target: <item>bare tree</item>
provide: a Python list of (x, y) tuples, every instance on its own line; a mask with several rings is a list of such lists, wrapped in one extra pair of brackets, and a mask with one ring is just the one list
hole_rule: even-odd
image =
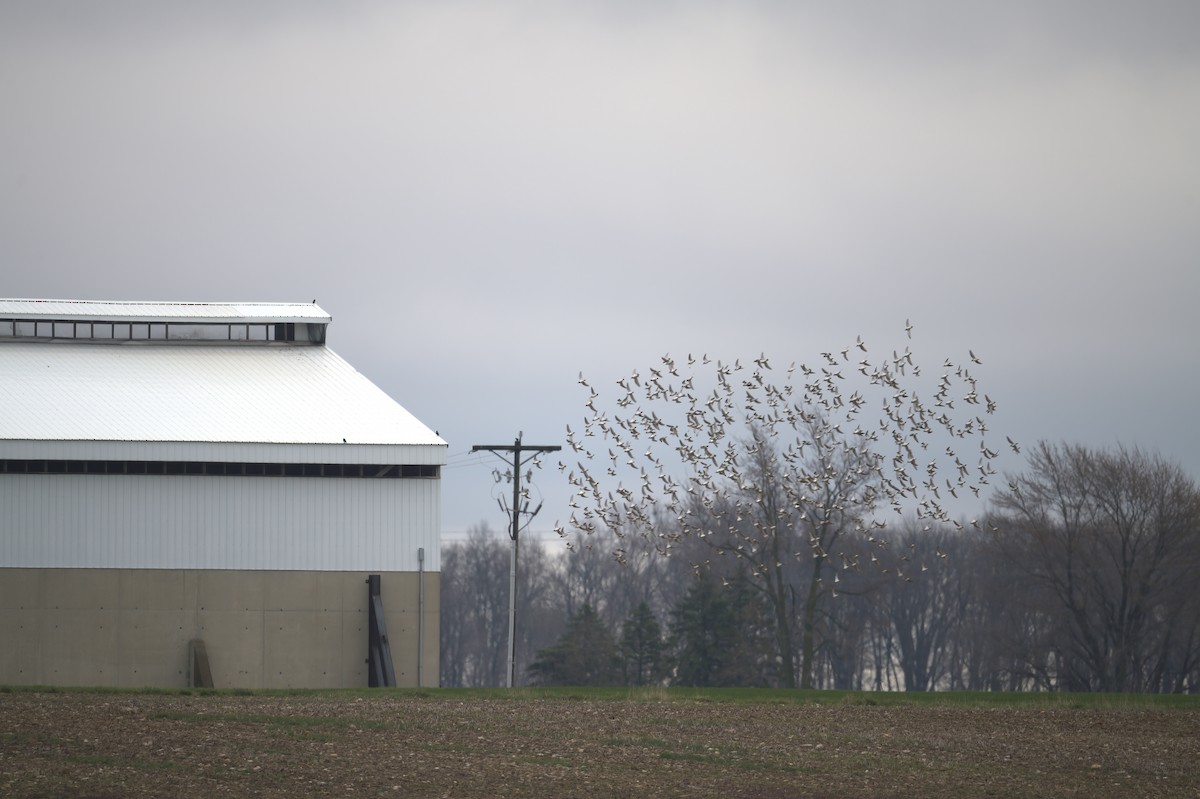
[[(617, 629), (637, 606), (644, 603), (658, 618), (665, 618), (680, 598), (687, 593), (693, 578), (693, 565), (699, 558), (695, 542), (681, 541), (675, 551), (676, 557), (662, 558), (648, 538), (634, 535), (620, 535), (614, 530), (605, 528), (590, 535), (577, 531), (566, 543), (566, 550), (550, 577), (559, 611), (565, 618), (574, 618), (583, 604), (590, 604), (611, 628)], [(613, 554), (619, 547), (622, 553), (619, 561)], [(673, 522), (664, 518), (659, 522), (667, 526)]]
[[(870, 685), (866, 681), (871, 670), (871, 657), (874, 650), (886, 651), (888, 640), (878, 640), (881, 633), (890, 634), (890, 626), (881, 622), (880, 593), (893, 583), (892, 576), (873, 569), (845, 569), (838, 566), (823, 580), (829, 591), (830, 600), (824, 603), (817, 621), (818, 636), (820, 640), (814, 677), (814, 687), (829, 687), (839, 690), (860, 690)], [(852, 536), (842, 542), (842, 547), (853, 554), (853, 561), (866, 562), (880, 551), (875, 545), (860, 536)]]
[(470, 645), (469, 638), (468, 606), (463, 595), (466, 582), (463, 573), (462, 548), (456, 545), (442, 545), (440, 583), (441, 587), (440, 610), (440, 686), (445, 687), (463, 687), (465, 683), (465, 667)]
[[(517, 685), (528, 682), (528, 670), (539, 652), (554, 643), (563, 632), (566, 622), (554, 586), (563, 567), (561, 558), (551, 555), (537, 536), (524, 535), (521, 540), (521, 567), (518, 574), (518, 616), (517, 667)], [(507, 584), (502, 595), (507, 603)]]
[[(446, 687), (491, 687), (504, 685), (506, 680), (509, 576), (509, 543), (482, 523), (469, 529), (467, 541), (443, 545), (441, 581), (441, 682)], [(519, 613), (524, 622), (519, 628), (518, 661), (528, 665), (536, 652), (553, 642), (562, 629), (561, 612), (554, 604), (551, 588), (556, 567), (535, 537), (523, 540), (522, 566), (518, 591)]]
[[(1135, 449), (1101, 453), (1072, 445), (1055, 446), (1042, 442), (1030, 456), (1028, 472), (1010, 479), (1007, 490), (998, 493), (994, 504), (1004, 517), (997, 523), (1002, 551), (1025, 577), (1031, 589), (1040, 590), (1048, 623), (1057, 633), (1060, 642), (1051, 664), (1059, 688), (1112, 691), (1156, 690), (1172, 681), (1164, 674), (1178, 641), (1186, 650), (1196, 634), (1196, 617), (1186, 601), (1200, 560), (1200, 503), (1195, 484), (1175, 465)], [(1181, 666), (1195, 660), (1180, 652)]]
[(617, 596), (616, 586), (619, 566), (612, 557), (611, 551), (599, 541), (592, 541), (577, 533), (575, 539), (568, 542), (568, 549), (553, 576), (557, 601), (561, 613), (568, 619), (577, 618), (585, 604), (610, 627), (622, 617), (610, 612), (609, 603)]
[(913, 522), (905, 527), (887, 556), (887, 563), (920, 576), (903, 578), (888, 585), (880, 599), (886, 619), (893, 629), (897, 656), (906, 691), (933, 691), (950, 670), (951, 644), (955, 631), (960, 628), (970, 600), (969, 573), (955, 566), (964, 549), (962, 535), (942, 529), (921, 529)]
[(502, 626), (496, 623), (506, 615), (507, 571), (503, 565), (504, 548), (484, 523), (470, 529), (467, 541), (443, 546), (441, 582), (441, 610), (442, 684), (449, 686), (479, 686), (496, 685), (503, 674), (496, 650), (503, 654)]
[(938, 553), (944, 556), (948, 566), (960, 576), (959, 584), (963, 592), (963, 604), (959, 612), (959, 620), (947, 642), (947, 683), (950, 690), (999, 691), (1006, 687), (1004, 681), (1013, 671), (1011, 663), (1005, 661), (1005, 654), (1019, 648), (1004, 643), (1014, 638), (1008, 626), (1017, 614), (1017, 603), (1013, 594), (1013, 576), (1010, 564), (994, 554), (989, 532), (972, 530), (939, 544)]

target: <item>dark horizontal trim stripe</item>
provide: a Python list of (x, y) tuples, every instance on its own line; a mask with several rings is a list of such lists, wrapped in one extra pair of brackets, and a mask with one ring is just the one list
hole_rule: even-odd
[(0, 317), (0, 340), (49, 340), (56, 339), (76, 341), (170, 341), (242, 343), (282, 342), (324, 344), (326, 321), (285, 322), (215, 321), (201, 318), (185, 321), (35, 319)]
[(0, 463), (0, 474), (73, 475), (77, 474), (120, 475), (291, 477), (370, 478), (392, 479), (401, 478), (440, 478), (440, 467), (435, 465), (341, 464), (163, 461), (103, 460), (44, 460), (2, 459)]

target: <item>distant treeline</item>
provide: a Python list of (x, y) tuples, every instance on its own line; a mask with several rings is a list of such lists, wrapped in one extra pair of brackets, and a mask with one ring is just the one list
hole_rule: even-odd
[[(946, 525), (912, 518), (877, 525), (847, 508), (835, 551), (825, 551), (801, 525), (772, 527), (769, 540), (714, 529), (706, 537), (632, 531), (576, 532), (565, 554), (552, 556), (533, 539), (523, 540), (519, 571), (518, 682), (540, 684), (746, 686), (897, 690), (1200, 692), (1200, 489), (1180, 468), (1139, 450), (1095, 451), (1076, 446), (1040, 444), (1029, 456), (1025, 473), (1008, 477), (980, 517)], [(505, 684), (510, 542), (480, 526), (465, 541), (446, 545), (442, 554), (441, 684), (449, 687)], [(769, 506), (761, 483), (755, 487), (758, 504)], [(669, 528), (676, 514), (663, 511), (659, 523)]]

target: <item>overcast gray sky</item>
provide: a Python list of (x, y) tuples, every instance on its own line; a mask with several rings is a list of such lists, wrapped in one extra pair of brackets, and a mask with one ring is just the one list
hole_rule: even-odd
[[(880, 352), (905, 346), (904, 319), (913, 321), (913, 350), (929, 362), (976, 351), (980, 384), (999, 404), (993, 427), (1029, 445), (1041, 438), (1095, 446), (1136, 445), (1163, 454), (1200, 478), (1200, 320), (1200, 4), (1192, 2), (825, 3), (277, 2), (2, 2), (0, 15), (0, 296), (60, 298), (318, 302), (334, 316), (330, 345), (448, 441), (453, 465), (444, 472), (443, 523), (450, 534), (486, 519), (496, 530), (506, 523), (491, 495), (494, 459), (462, 457), (476, 443), (560, 443), (584, 415), (579, 370), (602, 386), (669, 353), (810, 361), (861, 336)], [(552, 467), (535, 478), (547, 501), (535, 529), (566, 519), (566, 482)]]

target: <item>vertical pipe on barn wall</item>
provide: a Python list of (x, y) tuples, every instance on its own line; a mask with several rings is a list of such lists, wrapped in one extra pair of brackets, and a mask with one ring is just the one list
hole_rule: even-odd
[(423, 547), (419, 547), (417, 551), (419, 568), (418, 573), (418, 591), (417, 650), (417, 687), (423, 687), (424, 621), (424, 612), (425, 592), (424, 585), (424, 577), (425, 571), (424, 566), (425, 552)]

